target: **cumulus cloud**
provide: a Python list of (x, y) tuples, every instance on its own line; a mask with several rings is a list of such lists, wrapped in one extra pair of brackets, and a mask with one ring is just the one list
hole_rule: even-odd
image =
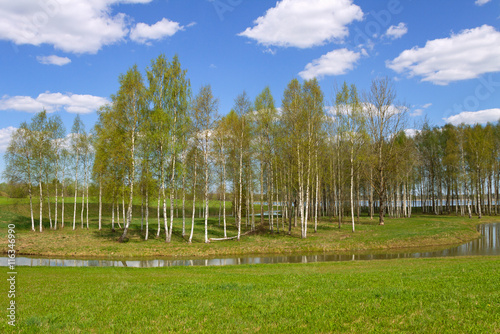
[(454, 125), (458, 125), (463, 123), (472, 125), (475, 124), (483, 124), (489, 122), (496, 122), (500, 120), (500, 108), (492, 108), (494, 109), (489, 109), (477, 111), (471, 112), (473, 111), (467, 111), (442, 119), (447, 123), (453, 124)]
[(394, 60), (386, 62), (386, 66), (399, 73), (403, 73), (410, 77), (417, 76), (422, 77), (422, 81), (428, 81), (438, 85), (446, 85), (450, 82), (476, 78), (483, 74), (500, 71), (500, 33), (490, 26), (484, 25), (477, 28), (465, 30), (448, 38), (439, 39), (428, 41), (424, 47), (416, 47), (404, 51)]
[(55, 65), (62, 66), (71, 63), (70, 59), (66, 57), (60, 57), (55, 55), (51, 55), (49, 56), (37, 56), (37, 61), (41, 63), (41, 64), (50, 65)]
[(405, 23), (402, 22), (397, 25), (398, 26), (393, 25), (388, 28), (386, 34), (386, 36), (392, 39), (396, 39), (400, 38), (408, 32), (408, 29)]
[(35, 98), (28, 96), (15, 96), (11, 97), (7, 96), (3, 96), (0, 100), (0, 110), (10, 110), (28, 112), (33, 113), (38, 112), (44, 109), (48, 112), (54, 112), (60, 110), (64, 110), (70, 113), (79, 113), (84, 114), (93, 112), (103, 105), (109, 103), (108, 99), (96, 96), (88, 95), (53, 93), (47, 92), (39, 95)]
[(405, 129), (404, 131), (407, 137), (411, 137), (412, 138), (416, 136), (420, 131), (416, 129)]
[(476, 5), (481, 6), (491, 1), (492, 0), (476, 0), (475, 3)]
[(410, 113), (410, 116), (415, 117), (421, 116), (423, 114), (424, 110), (432, 106), (432, 103), (427, 103), (414, 110)]
[(52, 45), (57, 49), (67, 52), (79, 54), (87, 53), (96, 54), (102, 47), (120, 42), (126, 39), (129, 33), (131, 18), (122, 13), (113, 13), (112, 7), (120, 3), (131, 4), (141, 4), (148, 3), (152, 0), (50, 0), (33, 2), (32, 0), (18, 0), (14, 1), (3, 1), (0, 5), (0, 40), (7, 40), (19, 45), (25, 44), (38, 46), (44, 44)]
[(159, 40), (173, 35), (180, 30), (185, 29), (178, 22), (174, 22), (164, 18), (153, 25), (148, 25), (144, 23), (139, 23), (131, 30), (130, 34), (130, 38), (134, 41), (140, 43), (146, 43), (151, 40)]
[(326, 54), (306, 65), (305, 69), (298, 74), (304, 79), (307, 80), (314, 78), (321, 78), (325, 76), (336, 75), (342, 75), (353, 69), (361, 55), (360, 53), (354, 52), (344, 48), (342, 49), (335, 50)]
[(8, 146), (12, 135), (17, 129), (11, 126), (9, 126), (9, 127), (1, 129), (0, 130), (0, 152), (6, 152)]
[(360, 21), (363, 17), (363, 13), (360, 7), (353, 4), (353, 0), (339, 0), (335, 1), (327, 0), (283, 0), (278, 2), (275, 7), (269, 9), (265, 14), (254, 21), (255, 25), (240, 33), (239, 36), (244, 36), (255, 40), (260, 44), (268, 46), (273, 46), (307, 48), (323, 44), (333, 40), (343, 40), (349, 33), (346, 26), (356, 20)]

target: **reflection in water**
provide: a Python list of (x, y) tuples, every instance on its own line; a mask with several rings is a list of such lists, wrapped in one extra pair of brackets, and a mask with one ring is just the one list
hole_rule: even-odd
[[(67, 267), (129, 267), (144, 268), (159, 267), (182, 266), (220, 266), (246, 264), (302, 263), (345, 261), (364, 260), (410, 258), (443, 257), (455, 256), (494, 255), (500, 255), (500, 223), (479, 225), (478, 229), (483, 237), (457, 247), (446, 249), (441, 251), (388, 254), (331, 254), (271, 256), (206, 259), (174, 260), (163, 260), (159, 259), (151, 260), (92, 260), (70, 259), (45, 259), (21, 257), (16, 258), (16, 266), (44, 266)], [(8, 261), (7, 257), (0, 257), (0, 266), (7, 266)]]

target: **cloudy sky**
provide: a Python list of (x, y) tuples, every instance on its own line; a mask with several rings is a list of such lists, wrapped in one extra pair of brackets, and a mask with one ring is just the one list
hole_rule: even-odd
[[(399, 100), (411, 107), (411, 121), (419, 125), (425, 118), (435, 125), (497, 121), (500, 117), (500, 0), (379, 0), (112, 0), (0, 0), (0, 154), (4, 153), (11, 133), (24, 121), (29, 121), (33, 114), (43, 109), (60, 115), (69, 131), (76, 114), (80, 114), (87, 128), (91, 129), (96, 119), (95, 109), (109, 101), (109, 96), (117, 91), (119, 75), (135, 64), (143, 71), (162, 52), (170, 59), (178, 53), (182, 66), (187, 69), (194, 93), (204, 84), (211, 84), (215, 95), (221, 100), (219, 114), (228, 113), (236, 96), (244, 90), (253, 98), (268, 84), (276, 100), (280, 101), (287, 83), (294, 78), (304, 79), (318, 78), (326, 96), (327, 102), (331, 101), (335, 85), (355, 83), (360, 90), (366, 90), (374, 78), (388, 76), (394, 80)], [(0, 160), (0, 172), (4, 164)]]

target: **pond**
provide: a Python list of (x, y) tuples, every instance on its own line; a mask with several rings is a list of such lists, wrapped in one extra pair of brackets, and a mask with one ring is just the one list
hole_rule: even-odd
[[(134, 267), (141, 268), (183, 266), (217, 266), (247, 264), (299, 263), (327, 262), (340, 261), (368, 260), (385, 259), (442, 257), (459, 256), (500, 255), (500, 223), (478, 225), (478, 230), (482, 237), (459, 246), (437, 251), (410, 251), (398, 253), (348, 254), (333, 254), (329, 253), (300, 255), (276, 255), (197, 259), (122, 259), (118, 260), (110, 259), (77, 259), (22, 257), (16, 257), (16, 266), (44, 266), (67, 267)], [(7, 257), (0, 257), (0, 266), (7, 266)]]

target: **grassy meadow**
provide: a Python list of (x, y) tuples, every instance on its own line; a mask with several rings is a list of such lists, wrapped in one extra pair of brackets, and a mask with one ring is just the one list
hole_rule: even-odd
[[(299, 264), (249, 265), (220, 267), (178, 267), (145, 269), (129, 268), (74, 268), (18, 267), (17, 326), (14, 331), (5, 321), (0, 321), (0, 333), (167, 333), (423, 333), (500, 333), (500, 257), (471, 257), (361, 261), (329, 263)], [(0, 295), (6, 295), (6, 284), (2, 284)]]
[[(246, 265), (217, 267), (171, 267), (155, 268), (85, 267), (81, 268), (49, 267), (16, 267), (16, 328), (9, 327), (6, 317), (0, 324), (0, 333), (147, 333), (151, 332), (204, 333), (500, 333), (500, 256), (381, 260), (299, 264)], [(292, 234), (271, 232), (257, 220), (258, 231), (242, 237), (241, 241), (203, 242), (203, 219), (196, 218), (193, 244), (188, 244), (181, 233), (182, 219), (175, 218), (172, 243), (165, 243), (163, 229), (160, 238), (155, 237), (157, 221), (152, 209), (150, 240), (145, 241), (141, 229), (140, 206), (134, 207), (134, 218), (127, 243), (117, 242), (121, 231), (111, 232), (109, 209), (105, 211), (102, 231), (97, 228), (97, 203), (90, 203), (90, 229), (81, 228), (80, 214), (81, 206), (77, 208), (77, 230), (71, 228), (73, 204), (66, 204), (65, 229), (50, 230), (48, 219), (43, 219), (44, 233), (32, 232), (28, 202), (3, 199), (0, 205), (0, 233), (2, 252), (7, 250), (7, 224), (16, 224), (16, 253), (45, 256), (111, 258), (152, 257), (199, 257), (256, 254), (284, 254), (311, 252), (396, 252), (413, 247), (433, 249), (466, 242), (479, 236), (475, 226), (480, 222), (496, 221), (496, 217), (486, 217), (481, 220), (450, 216), (416, 215), (410, 219), (388, 219), (383, 227), (363, 216), (352, 234), (349, 222), (344, 222), (339, 230), (337, 220), (324, 218), (320, 221), (317, 234), (311, 223), (307, 239), (300, 239), (300, 228), (293, 228)], [(217, 217), (211, 217), (209, 223), (209, 237), (220, 237), (223, 233)], [(8, 284), (0, 284), (2, 306), (7, 300)], [(235, 235), (234, 218), (228, 218), (228, 236)], [(217, 213), (218, 203), (212, 202), (211, 212)], [(249, 229), (243, 223), (243, 233)]]

